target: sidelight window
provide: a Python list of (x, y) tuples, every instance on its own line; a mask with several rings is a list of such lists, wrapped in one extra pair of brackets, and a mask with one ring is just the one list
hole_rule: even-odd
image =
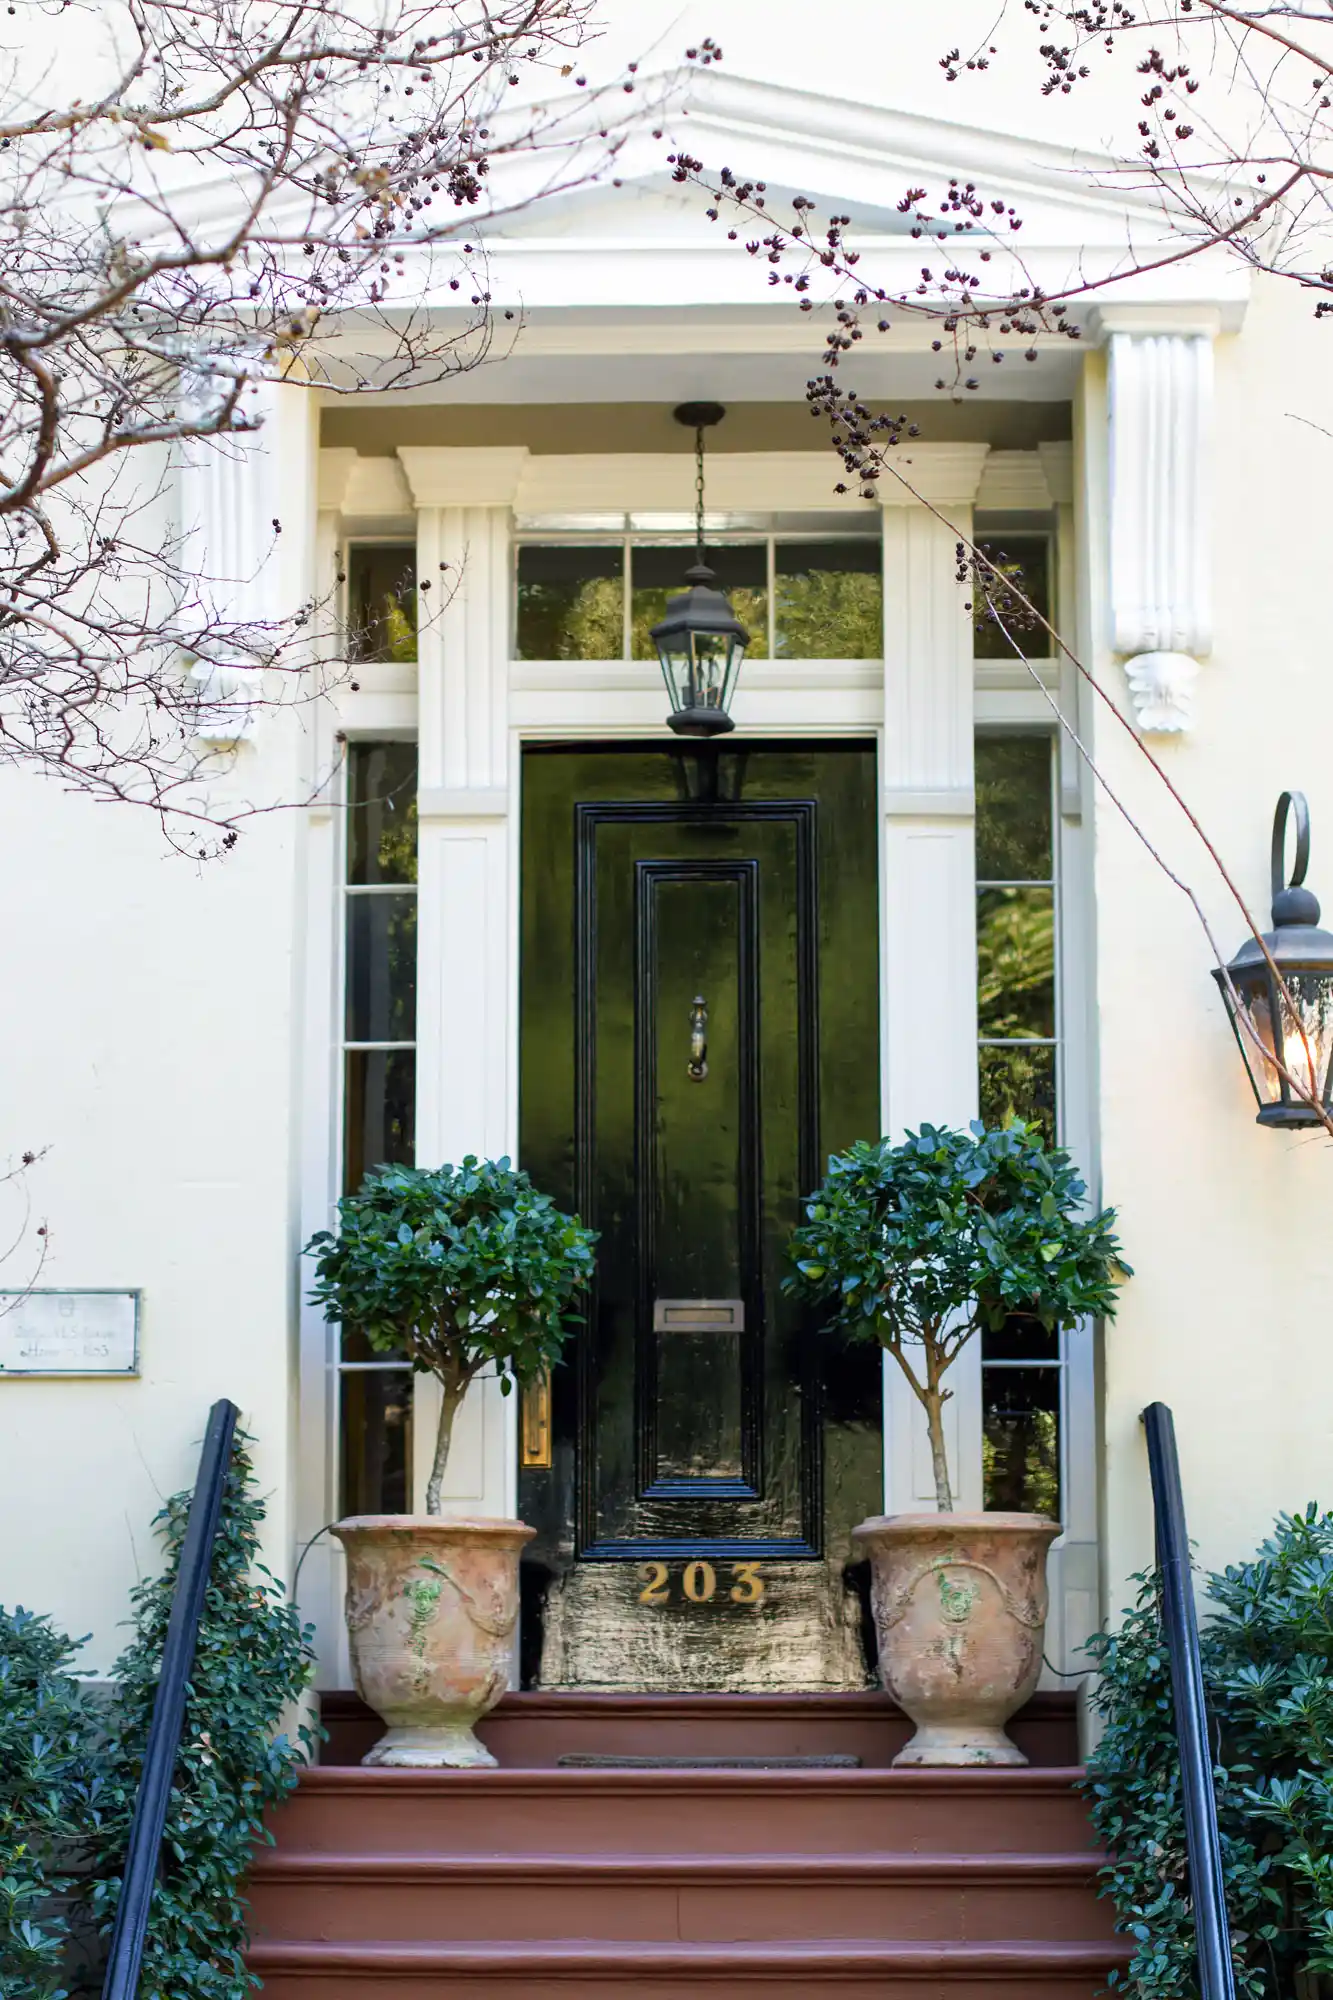
[[(1048, 734), (979, 735), (975, 745), (980, 1116), (988, 1126), (1023, 1118), (1053, 1143), (1059, 1132), (1059, 1003), (1056, 938), (1057, 876), (1054, 801), (1054, 742)], [(1001, 1329), (982, 1334), (984, 1496), (987, 1509), (1037, 1512), (1061, 1519), (1063, 1339), (1027, 1316), (1013, 1315)]]
[[(515, 651), (524, 660), (656, 659), (649, 630), (663, 616), (668, 598), (680, 592), (695, 552), (686, 521), (669, 516), (617, 517), (561, 521), (521, 523), (515, 561)], [(747, 523), (726, 515), (708, 525), (708, 561), (750, 634), (749, 658), (880, 658), (883, 650), (882, 556), (878, 517), (760, 516)]]
[[(349, 748), (344, 903), (343, 1187), (348, 1192), (359, 1188), (368, 1169), (382, 1163), (411, 1163), (414, 1157), (417, 871), (417, 752), (413, 743), (362, 741)], [(353, 1329), (342, 1329), (340, 1359), (340, 1508), (345, 1514), (411, 1511), (412, 1371), (406, 1363), (378, 1353)]]

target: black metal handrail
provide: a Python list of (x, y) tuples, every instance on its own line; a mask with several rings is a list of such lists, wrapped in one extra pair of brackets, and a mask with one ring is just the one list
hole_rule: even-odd
[(142, 1771), (138, 1789), (101, 2000), (135, 2000), (150, 1910), (200, 1624), (206, 1600), (213, 1551), (239, 1412), (234, 1404), (222, 1398), (210, 1410), (180, 1558)]
[(1190, 1553), (1173, 1417), (1169, 1406), (1154, 1402), (1143, 1411), (1155, 1514), (1157, 1559), (1182, 1783), (1188, 1865), (1195, 1926), (1201, 2000), (1235, 2000), (1234, 1973), (1224, 1887), (1221, 1852)]

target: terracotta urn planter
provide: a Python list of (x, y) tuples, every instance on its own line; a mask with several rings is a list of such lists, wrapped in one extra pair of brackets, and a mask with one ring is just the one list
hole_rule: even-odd
[(519, 1554), (535, 1531), (517, 1521), (401, 1515), (348, 1518), (333, 1528), (347, 1555), (346, 1615), (356, 1691), (389, 1727), (362, 1763), (369, 1765), (439, 1768), (492, 1767), (496, 1761), (473, 1734), (473, 1725), (496, 1704), (508, 1685), (519, 1606)]
[(1028, 1760), (1005, 1733), (1004, 1724), (1032, 1695), (1041, 1671), (1047, 1607), (1046, 1557), (1060, 1526), (1038, 1514), (998, 1513), (901, 1514), (867, 1520), (854, 1531), (871, 1559), (873, 1606), (882, 1682), (916, 1726), (916, 1734), (894, 1760), (896, 1766), (1024, 1765)]

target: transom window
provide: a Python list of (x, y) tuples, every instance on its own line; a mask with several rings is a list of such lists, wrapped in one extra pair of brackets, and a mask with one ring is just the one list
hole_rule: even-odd
[[(979, 515), (975, 530), (978, 547), (1003, 577), (1011, 578), (1042, 617), (1051, 618), (1054, 541), (1052, 533), (1027, 527), (1003, 525), (1004, 516)], [(975, 592), (973, 614), (974, 640), (973, 651), (975, 659), (1011, 661), (1017, 657), (1010, 635), (1028, 658), (1048, 658), (1053, 650), (1049, 633), (1034, 624), (1026, 608), (992, 581), (990, 593)]]
[[(614, 519), (576, 533), (571, 522), (525, 523), (515, 550), (515, 650), (517, 658), (534, 660), (655, 659), (650, 629), (663, 616), (668, 599), (685, 588), (684, 573), (695, 557), (688, 523), (665, 516)], [(708, 530), (708, 561), (750, 635), (749, 658), (879, 658), (883, 649), (882, 555), (878, 521), (789, 517), (783, 527), (744, 527), (728, 517)]]

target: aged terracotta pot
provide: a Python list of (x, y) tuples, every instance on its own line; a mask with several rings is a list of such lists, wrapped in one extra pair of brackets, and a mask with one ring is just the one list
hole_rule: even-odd
[(390, 1727), (362, 1762), (367, 1765), (448, 1768), (492, 1767), (496, 1761), (473, 1734), (473, 1725), (495, 1705), (508, 1685), (519, 1606), (519, 1553), (535, 1531), (518, 1521), (403, 1515), (352, 1517), (333, 1528), (347, 1555), (346, 1615), (356, 1690)]
[(1027, 1761), (1002, 1726), (1031, 1697), (1040, 1676), (1047, 1609), (1046, 1556), (1059, 1524), (1036, 1514), (998, 1513), (907, 1514), (869, 1519), (854, 1531), (872, 1561), (872, 1596), (882, 1682), (917, 1727), (915, 1735), (894, 1760), (895, 1765), (1023, 1765)]

